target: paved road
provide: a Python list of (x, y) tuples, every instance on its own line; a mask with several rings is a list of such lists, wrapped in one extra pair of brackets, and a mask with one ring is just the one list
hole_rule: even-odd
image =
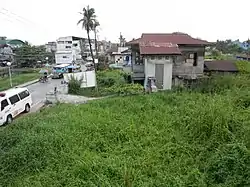
[(48, 79), (50, 80), (46, 83), (41, 83), (39, 82), (31, 85), (27, 87), (31, 93), (33, 102), (33, 106), (34, 105), (46, 99), (46, 93), (50, 91), (54, 90), (54, 87), (59, 87), (61, 84), (61, 80), (63, 79)]

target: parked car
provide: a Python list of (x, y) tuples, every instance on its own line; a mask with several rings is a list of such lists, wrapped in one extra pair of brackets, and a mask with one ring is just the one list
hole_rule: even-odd
[(12, 122), (15, 117), (24, 112), (28, 113), (29, 112), (32, 105), (32, 100), (31, 95), (28, 89), (26, 88), (15, 88), (2, 92), (0, 92), (0, 126), (4, 124), (8, 124)]

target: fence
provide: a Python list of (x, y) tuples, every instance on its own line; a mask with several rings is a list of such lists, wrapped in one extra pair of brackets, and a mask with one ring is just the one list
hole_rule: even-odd
[(78, 80), (80, 80), (82, 84), (81, 85), (82, 88), (91, 87), (95, 87), (96, 85), (96, 75), (95, 71), (88, 71), (84, 72), (72, 73), (64, 74), (64, 81), (68, 83), (72, 76), (73, 77)]

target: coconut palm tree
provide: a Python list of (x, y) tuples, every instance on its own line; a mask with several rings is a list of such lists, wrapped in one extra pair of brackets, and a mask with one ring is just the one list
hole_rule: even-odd
[(98, 50), (97, 37), (97, 31), (98, 33), (97, 27), (101, 26), (100, 25), (100, 23), (96, 20), (93, 25), (93, 29), (94, 33), (95, 37), (94, 35), (95, 39), (95, 42), (96, 56), (98, 59)]
[(91, 55), (93, 62), (95, 70), (96, 72), (96, 66), (95, 64), (93, 52), (91, 42), (90, 35), (90, 31), (93, 31), (94, 27), (93, 29), (95, 23), (97, 22), (95, 13), (95, 9), (94, 8), (90, 8), (88, 5), (87, 7), (83, 8), (82, 12), (79, 13), (83, 16), (82, 17), (78, 22), (77, 25), (81, 24), (82, 25), (82, 29), (85, 29), (87, 33), (88, 39), (89, 44), (90, 48)]

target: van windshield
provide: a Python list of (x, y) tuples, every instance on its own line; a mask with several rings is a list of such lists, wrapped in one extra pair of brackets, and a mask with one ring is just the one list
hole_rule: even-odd
[(53, 70), (61, 70), (63, 68), (57, 67), (53, 67)]

